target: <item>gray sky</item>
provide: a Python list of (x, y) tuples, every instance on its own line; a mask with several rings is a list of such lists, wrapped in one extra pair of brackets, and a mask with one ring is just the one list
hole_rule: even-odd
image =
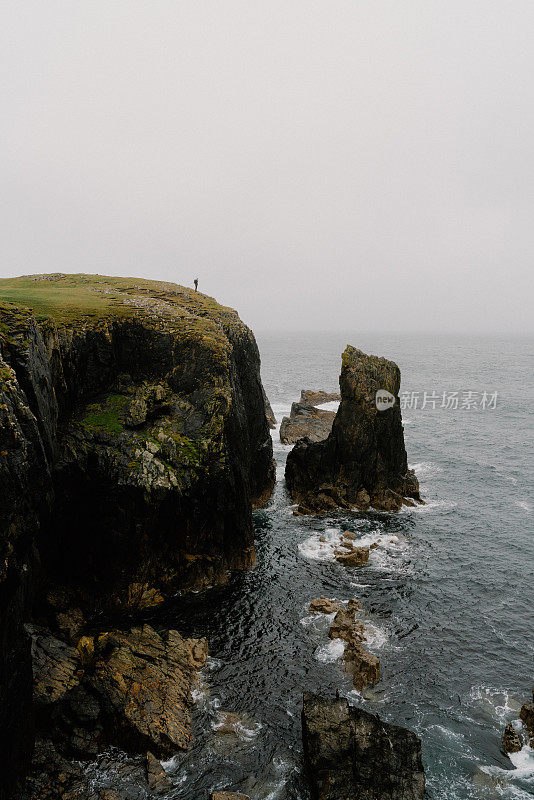
[(201, 289), (237, 310), (253, 328), (534, 332), (534, 2), (530, 0), (191, 0), (37, 0), (3, 0), (0, 21), (0, 181), (0, 276), (57, 271), (145, 276), (191, 284), (198, 275)]

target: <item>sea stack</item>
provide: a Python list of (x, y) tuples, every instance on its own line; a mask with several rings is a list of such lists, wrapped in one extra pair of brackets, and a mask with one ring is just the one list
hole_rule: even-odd
[[(400, 370), (395, 363), (384, 358), (368, 355), (349, 345), (343, 353), (340, 379), (341, 401), (329, 437), (319, 443), (305, 438), (298, 442), (288, 456), (285, 473), (287, 486), (293, 500), (299, 504), (298, 513), (316, 513), (337, 508), (366, 510), (370, 507), (386, 511), (398, 511), (403, 504), (414, 505), (416, 501), (421, 501), (418, 482), (413, 471), (408, 468), (399, 398)], [(377, 393), (384, 398), (385, 402), (377, 402)]]

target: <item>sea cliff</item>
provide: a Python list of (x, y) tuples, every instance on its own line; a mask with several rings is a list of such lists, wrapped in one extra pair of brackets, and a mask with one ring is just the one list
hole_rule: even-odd
[(3, 498), (0, 507), (0, 724), (4, 771), (0, 778), (0, 797), (8, 797), (11, 785), (27, 764), (33, 744), (31, 643), (23, 625), (34, 615), (59, 629), (70, 613), (85, 618), (96, 612), (131, 609), (161, 602), (167, 593), (225, 581), (228, 570), (246, 568), (254, 563), (254, 536), (251, 509), (267, 501), (274, 481), (272, 449), (259, 370), (259, 354), (253, 334), (232, 310), (199, 293), (170, 283), (98, 276), (43, 275), (0, 281), (0, 477)]

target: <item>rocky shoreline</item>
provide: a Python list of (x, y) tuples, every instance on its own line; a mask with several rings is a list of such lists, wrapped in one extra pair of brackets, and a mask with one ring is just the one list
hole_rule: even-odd
[[(146, 624), (142, 616), (174, 595), (226, 582), (229, 571), (252, 567), (255, 555), (252, 510), (266, 504), (276, 479), (269, 428), (277, 423), (261, 383), (259, 354), (252, 332), (229, 310), (203, 295), (172, 284), (95, 276), (55, 275), (19, 279), (33, 299), (31, 305), (0, 301), (0, 475), (7, 500), (0, 509), (0, 609), (3, 621), (0, 655), (1, 800), (133, 800), (166, 794), (172, 787), (161, 761), (190, 747), (192, 693), (208, 655), (208, 641)], [(416, 478), (408, 471), (399, 410), (371, 414), (361, 395), (380, 383), (398, 393), (396, 366), (349, 348), (344, 355), (340, 394), (304, 390), (283, 430), (287, 441), (299, 440), (288, 459), (287, 483), (303, 514), (335, 507), (394, 509), (419, 496)], [(325, 731), (313, 726), (330, 715), (326, 737), (340, 771), (327, 797), (419, 798), (420, 743), (416, 736), (339, 702), (305, 696), (303, 712), (304, 745), (313, 785), (323, 797), (324, 767), (317, 752)], [(361, 607), (356, 597), (344, 604), (323, 597), (311, 602), (310, 611), (335, 614), (327, 635), (343, 642), (345, 667), (358, 691), (380, 680), (380, 660), (365, 650), (365, 630), (357, 615)], [(94, 789), (85, 765), (104, 753), (121, 789)], [(349, 570), (367, 563), (370, 548), (358, 547), (346, 531), (334, 557)], [(396, 741), (386, 784), (369, 766), (385, 759), (384, 735)], [(80, 296), (76, 305), (49, 305), (50, 283), (59, 297)], [(315, 406), (341, 399), (338, 415)], [(350, 752), (334, 755), (350, 728)], [(240, 796), (218, 791), (216, 800), (233, 800)], [(315, 442), (299, 437), (304, 423)], [(364, 754), (361, 737), (364, 727), (370, 739)], [(113, 748), (126, 756), (114, 762)], [(394, 794), (384, 794), (388, 780)]]

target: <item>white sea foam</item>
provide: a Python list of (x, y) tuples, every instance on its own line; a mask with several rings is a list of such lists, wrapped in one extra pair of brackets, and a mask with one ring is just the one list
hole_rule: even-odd
[(515, 501), (516, 505), (520, 508), (529, 513), (531, 512), (532, 508), (531, 504), (526, 501)]
[[(316, 532), (298, 545), (299, 551), (303, 557), (314, 560), (325, 561), (335, 561), (335, 551), (340, 548), (343, 540), (342, 531), (333, 528), (329, 528), (323, 532)], [(378, 544), (378, 550), (380, 547), (387, 548), (391, 544), (390, 540), (395, 539), (397, 543), (400, 539), (395, 535), (385, 535), (378, 529), (364, 534), (359, 538), (352, 541), (355, 546), (369, 546), (373, 544)], [(377, 550), (373, 549), (370, 553), (370, 563), (375, 558)]]
[(416, 475), (419, 479), (424, 481), (426, 479), (433, 477), (443, 471), (441, 467), (436, 464), (432, 462), (421, 462), (408, 466), (415, 471)]
[(330, 401), (325, 403), (319, 404), (316, 406), (319, 410), (320, 409), (338, 412), (337, 411), (339, 407), (340, 403), (339, 401), (338, 401)]
[(316, 649), (315, 656), (318, 660), (324, 663), (333, 663), (341, 658), (345, 649), (345, 642), (340, 639), (332, 639), (327, 642)]
[(385, 629), (382, 628), (373, 623), (369, 623), (364, 620), (364, 626), (365, 630), (364, 635), (366, 644), (371, 652), (381, 649), (387, 642), (389, 637)]
[(468, 698), (468, 704), (481, 712), (492, 720), (499, 729), (513, 718), (518, 716), (521, 706), (520, 700), (511, 695), (507, 689), (488, 687), (479, 685), (471, 688)]
[(524, 745), (521, 751), (514, 753), (509, 753), (509, 757), (515, 768), (517, 776), (526, 777), (534, 776), (534, 750), (528, 745)]
[(410, 514), (414, 513), (421, 514), (433, 514), (431, 513), (446, 514), (455, 510), (458, 504), (455, 502), (440, 500), (436, 500), (434, 501), (427, 501), (424, 505), (406, 506), (402, 506), (399, 513), (403, 513)]
[(232, 734), (243, 740), (248, 741), (256, 737), (260, 732), (263, 726), (261, 722), (255, 722), (242, 715), (236, 715), (223, 711), (217, 711), (211, 723), (212, 731), (217, 732), (222, 731), (227, 734)]

